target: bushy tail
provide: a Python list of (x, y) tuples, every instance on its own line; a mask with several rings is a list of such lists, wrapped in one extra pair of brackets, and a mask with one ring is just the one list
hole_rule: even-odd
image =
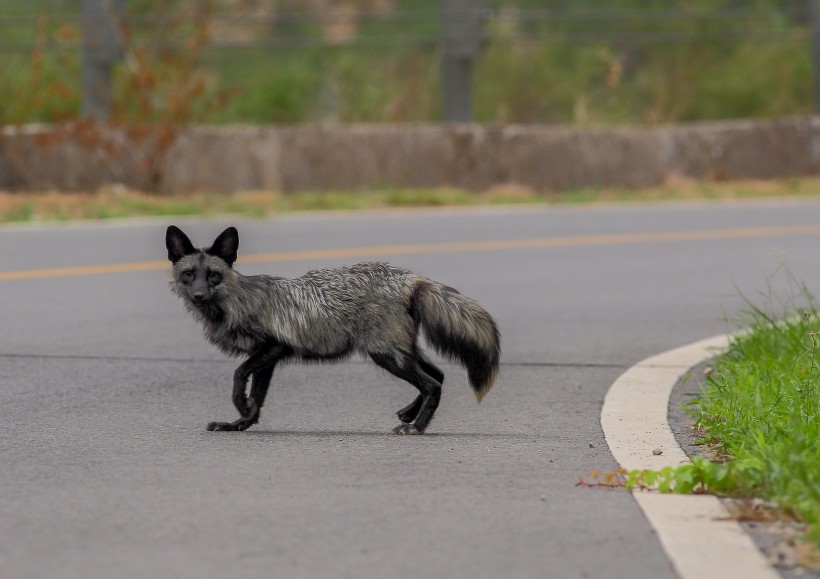
[(427, 341), (438, 353), (448, 358), (459, 361), (467, 370), (469, 382), (479, 402), (490, 391), (498, 372), (500, 353), (500, 336), (496, 325), (489, 313), (473, 300), (461, 294), (456, 290), (429, 280), (423, 280), (416, 285), (414, 305), (415, 313)]

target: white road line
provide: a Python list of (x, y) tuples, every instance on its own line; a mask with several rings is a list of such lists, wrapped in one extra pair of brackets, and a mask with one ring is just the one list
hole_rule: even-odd
[[(725, 350), (730, 336), (722, 335), (677, 348), (649, 358), (630, 368), (613, 383), (606, 396), (601, 415), (601, 424), (610, 450), (621, 467), (628, 470), (676, 466), (690, 461), (676, 441), (667, 419), (669, 401), (674, 384), (694, 366)], [(664, 549), (681, 579), (776, 579), (780, 577), (737, 522), (730, 519), (727, 511), (716, 497), (705, 495), (665, 495), (643, 491), (634, 491), (633, 496), (655, 530)], [(663, 448), (663, 454), (656, 456), (651, 451), (656, 448)]]

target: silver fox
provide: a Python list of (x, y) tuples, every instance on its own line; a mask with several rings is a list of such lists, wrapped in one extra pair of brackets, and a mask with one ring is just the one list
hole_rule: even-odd
[[(244, 430), (257, 423), (276, 364), (285, 360), (336, 361), (356, 353), (368, 356), (379, 366), (416, 387), (420, 393), (412, 403), (396, 412), (401, 422), (393, 431), (398, 434), (424, 434), (438, 406), (444, 374), (423, 353), (417, 341), (421, 330), (432, 348), (447, 358), (459, 361), (467, 370), (469, 382), (479, 402), (491, 388), (499, 371), (500, 336), (493, 318), (473, 300), (447, 286), (386, 263), (363, 263), (344, 267), (314, 270), (294, 280), (264, 275), (244, 276), (233, 269), (239, 245), (238, 231), (232, 226), (223, 231), (208, 248), (197, 249), (182, 231), (172, 224), (166, 231), (166, 245), (172, 266), (171, 290), (182, 299), (188, 311), (203, 325), (205, 337), (228, 355), (248, 357), (233, 374), (233, 401), (241, 417), (233, 422), (210, 422), (207, 430)], [(248, 380), (252, 378), (250, 392), (246, 394)]]

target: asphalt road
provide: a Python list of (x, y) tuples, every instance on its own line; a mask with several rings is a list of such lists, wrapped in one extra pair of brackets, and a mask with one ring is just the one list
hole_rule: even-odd
[[(148, 264), (144, 270), (77, 275), (72, 270), (0, 281), (0, 578), (229, 577), (511, 577), (670, 578), (675, 576), (653, 533), (628, 493), (574, 487), (580, 474), (617, 467), (603, 440), (598, 417), (606, 389), (625, 368), (651, 354), (733, 328), (727, 321), (742, 304), (740, 292), (757, 301), (769, 284), (784, 286), (784, 265), (811, 288), (820, 288), (819, 231), (798, 228), (820, 224), (820, 202), (797, 202), (403, 213), (328, 217), (295, 217), (266, 221), (176, 221), (198, 244), (205, 245), (229, 223), (240, 230), (240, 272), (296, 276), (312, 268), (384, 258), (455, 287), (480, 301), (497, 319), (502, 333), (502, 371), (493, 391), (477, 406), (461, 369), (448, 363), (441, 407), (425, 437), (393, 436), (394, 412), (414, 398), (416, 391), (364, 361), (278, 368), (261, 423), (245, 433), (206, 433), (206, 422), (236, 418), (230, 399), (230, 380), (235, 364), (211, 347), (167, 287), (168, 271)], [(165, 221), (130, 224), (0, 228), (0, 271), (5, 272), (164, 260)], [(343, 259), (316, 252), (299, 259), (288, 252), (360, 247)], [(272, 253), (281, 261), (242, 262), (242, 256)]]

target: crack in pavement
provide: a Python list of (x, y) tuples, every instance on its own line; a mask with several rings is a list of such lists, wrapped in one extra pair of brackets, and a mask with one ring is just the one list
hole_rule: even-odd
[[(0, 353), (0, 359), (27, 359), (60, 360), (107, 361), (152, 362), (204, 363), (223, 364), (234, 364), (235, 360), (228, 358), (219, 360), (202, 358), (144, 357), (146, 356), (121, 356), (66, 354), (36, 354), (14, 353)], [(556, 362), (545, 361), (541, 362), (501, 362), (500, 366), (507, 367), (599, 368), (624, 369), (630, 367), (626, 364), (586, 362)], [(370, 365), (366, 360), (358, 360), (352, 359), (346, 363)], [(441, 362), (442, 365), (451, 366), (459, 366), (454, 363)]]

